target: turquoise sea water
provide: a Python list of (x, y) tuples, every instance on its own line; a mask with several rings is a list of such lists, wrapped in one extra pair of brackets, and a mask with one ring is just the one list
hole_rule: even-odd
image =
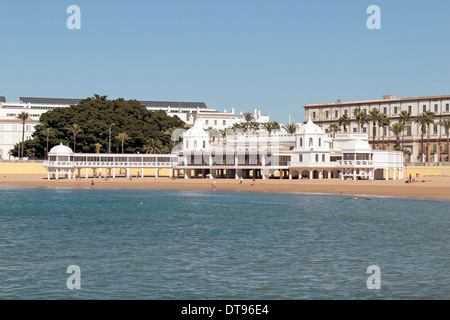
[[(450, 292), (449, 222), (450, 202), (407, 199), (361, 197), (356, 200), (351, 196), (163, 190), (96, 190), (0, 188), (0, 299), (448, 299)], [(381, 271), (381, 290), (368, 290), (366, 268), (377, 264)], [(66, 285), (69, 265), (78, 265), (81, 271), (81, 290), (69, 290)]]

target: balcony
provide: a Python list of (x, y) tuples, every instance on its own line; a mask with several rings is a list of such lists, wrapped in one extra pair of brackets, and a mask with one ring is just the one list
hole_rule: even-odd
[(343, 167), (368, 167), (368, 166), (372, 167), (373, 165), (373, 160), (338, 160), (337, 162), (338, 166)]

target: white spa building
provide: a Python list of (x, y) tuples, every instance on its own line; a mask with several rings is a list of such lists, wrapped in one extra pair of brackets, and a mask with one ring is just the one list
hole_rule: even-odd
[(342, 133), (331, 137), (310, 120), (301, 126), (294, 135), (276, 131), (269, 136), (265, 131), (246, 133), (236, 133), (223, 138), (211, 138), (200, 123), (196, 123), (193, 127), (183, 133), (183, 140), (173, 150), (171, 154), (74, 154), (70, 148), (62, 145), (52, 148), (49, 154), (49, 160), (43, 164), (48, 170), (48, 179), (57, 179), (63, 176), (70, 178), (88, 178), (88, 171), (115, 178), (117, 172), (124, 172), (126, 177), (130, 177), (130, 169), (139, 170), (139, 176), (143, 177), (150, 172), (157, 177), (161, 169), (166, 169), (170, 177), (214, 179), (219, 178), (238, 179), (243, 178), (268, 179), (272, 178), (289, 179), (356, 179), (374, 180), (403, 178), (403, 151), (373, 150), (369, 144), (367, 133)]

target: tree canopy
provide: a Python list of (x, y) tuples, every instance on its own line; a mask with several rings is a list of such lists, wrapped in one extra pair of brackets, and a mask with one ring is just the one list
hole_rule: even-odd
[[(36, 157), (44, 158), (47, 141), (47, 137), (43, 134), (48, 128), (52, 128), (52, 134), (49, 138), (49, 148), (62, 143), (71, 147), (75, 146), (77, 152), (88, 153), (95, 153), (99, 143), (103, 151), (107, 153), (111, 129), (111, 153), (121, 152), (121, 143), (116, 137), (121, 133), (126, 133), (128, 137), (125, 146), (125, 153), (145, 153), (145, 145), (150, 138), (160, 142), (162, 152), (171, 152), (171, 136), (167, 133), (173, 128), (182, 128), (184, 123), (179, 117), (167, 115), (165, 111), (151, 111), (137, 101), (120, 99), (108, 100), (106, 96), (95, 95), (94, 97), (85, 99), (75, 106), (56, 108), (41, 115), (40, 120), (33, 135), (33, 139), (25, 142), (25, 150), (30, 157), (34, 153)], [(74, 124), (78, 124), (79, 129), (76, 135), (76, 141), (74, 141), (74, 135), (68, 128), (73, 128)], [(17, 144), (11, 153), (17, 154)]]

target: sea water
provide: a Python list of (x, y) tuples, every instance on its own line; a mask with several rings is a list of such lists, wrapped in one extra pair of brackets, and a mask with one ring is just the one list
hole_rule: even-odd
[[(39, 189), (29, 188), (0, 188), (0, 299), (277, 299), (448, 299), (450, 292), (449, 224), (450, 202), (419, 199), (364, 197), (359, 196), (160, 190)], [(68, 289), (68, 266), (79, 266), (80, 289)], [(369, 266), (379, 266), (379, 289), (369, 289), (368, 278), (373, 275), (367, 270)]]

